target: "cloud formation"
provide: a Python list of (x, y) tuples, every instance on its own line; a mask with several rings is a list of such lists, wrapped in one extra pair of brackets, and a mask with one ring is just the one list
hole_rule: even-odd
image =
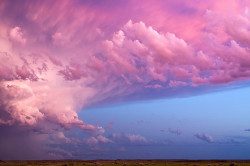
[(11, 40), (15, 43), (23, 44), (23, 46), (26, 42), (26, 40), (23, 36), (23, 33), (20, 27), (15, 27), (11, 29), (9, 33), (10, 40)]
[[(248, 7), (250, 2), (236, 0), (229, 4), (225, 1), (218, 2), (214, 0), (197, 4), (190, 0), (184, 1), (157, 1), (150, 0), (143, 4), (139, 1), (129, 1), (125, 4), (121, 1), (112, 2), (111, 7), (108, 0), (99, 4), (95, 1), (24, 1), (8, 1), (2, 0), (0, 6), (0, 125), (17, 127), (21, 126), (48, 134), (54, 130), (69, 130), (76, 127), (89, 134), (88, 144), (109, 143), (108, 139), (103, 135), (105, 131), (102, 127), (88, 124), (78, 117), (78, 112), (87, 106), (94, 106), (100, 103), (104, 104), (134, 100), (165, 97), (167, 95), (178, 95), (179, 89), (197, 88), (201, 85), (223, 85), (234, 82), (250, 80), (250, 40), (249, 36), (250, 18)], [(117, 134), (114, 138), (123, 139), (131, 143), (148, 143), (146, 139), (139, 135), (129, 135)], [(212, 138), (206, 135), (196, 134), (197, 138), (212, 142)], [(59, 133), (53, 137), (65, 142), (70, 141), (63, 137), (63, 133)], [(180, 131), (169, 130), (170, 133), (180, 134)], [(230, 6), (225, 9), (225, 3)], [(122, 18), (116, 17), (124, 14)], [(107, 128), (111, 128), (111, 122)]]
[(150, 144), (149, 143), (149, 141), (144, 137), (138, 134), (130, 134), (118, 133), (115, 133), (111, 134), (112, 141), (113, 140), (119, 143), (124, 144), (140, 145)]
[(96, 145), (100, 143), (113, 143), (113, 141), (101, 135), (96, 136), (98, 137), (91, 137), (87, 139), (86, 138), (86, 142), (85, 140), (86, 144), (90, 145), (91, 146)]
[(214, 141), (212, 136), (211, 136), (207, 134), (204, 134), (198, 133), (194, 135), (195, 137), (201, 140), (206, 142), (211, 143)]
[(181, 135), (181, 130), (179, 129), (173, 130), (175, 129), (170, 128), (168, 129), (169, 133), (177, 135)]

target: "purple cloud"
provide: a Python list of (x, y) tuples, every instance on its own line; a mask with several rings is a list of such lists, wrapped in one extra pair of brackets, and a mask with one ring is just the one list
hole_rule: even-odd
[(116, 142), (123, 144), (127, 144), (140, 145), (144, 145), (149, 143), (149, 141), (144, 137), (138, 134), (126, 134), (118, 133), (114, 133), (112, 134), (111, 135), (111, 139), (115, 141)]
[(209, 143), (215, 142), (214, 141), (213, 139), (212, 136), (207, 135), (209, 134), (202, 134), (198, 133), (194, 135), (195, 137), (203, 141), (205, 141)]
[(113, 143), (113, 141), (109, 139), (102, 135), (99, 135), (96, 137), (93, 136), (85, 140), (85, 143), (89, 145), (90, 146), (96, 145), (100, 143)]
[(23, 37), (23, 33), (21, 28), (19, 27), (15, 27), (11, 29), (9, 34), (10, 40), (12, 40), (14, 42), (24, 45), (26, 43), (26, 39)]
[[(249, 42), (248, 35), (249, 18), (242, 7), (231, 9), (236, 12), (231, 16), (222, 17), (214, 14), (213, 10), (222, 15), (224, 11), (220, 8), (225, 3), (221, 2), (202, 16), (198, 13), (204, 13), (206, 5), (215, 3), (215, 1), (205, 3), (195, 9), (189, 6), (194, 3), (190, 1), (185, 2), (185, 8), (195, 12), (185, 12), (189, 19), (179, 16), (184, 14), (173, 10), (163, 10), (164, 15), (159, 15), (156, 20), (175, 14), (175, 20), (149, 22), (145, 11), (150, 6), (160, 6), (164, 4), (177, 7), (180, 2), (161, 1), (157, 2), (150, 1), (143, 5), (144, 11), (138, 16), (143, 21), (137, 22), (130, 14), (122, 20), (105, 8), (94, 6), (90, 8), (76, 4), (70, 1), (59, 2), (38, 1), (30, 3), (17, 3), (23, 9), (21, 13), (14, 6), (15, 2), (3, 1), (1, 7), (2, 13), (1, 20), (7, 20), (12, 23), (1, 23), (1, 40), (0, 61), (1, 99), (0, 106), (7, 116), (7, 120), (0, 117), (0, 123), (6, 125), (24, 125), (37, 127), (38, 123), (53, 123), (65, 129), (78, 128), (86, 131), (105, 132), (101, 127), (86, 124), (78, 118), (77, 112), (87, 106), (102, 103), (131, 100), (133, 95), (135, 100), (141, 100), (147, 98), (161, 98), (167, 94), (171, 94), (171, 90), (179, 87), (188, 88), (206, 84), (222, 84), (250, 79), (250, 73), (248, 67), (250, 63), (248, 46)], [(157, 27), (168, 27), (169, 22), (173, 25), (184, 23), (188, 34), (181, 29), (172, 28), (166, 29)], [(128, 7), (132, 10), (137, 2), (128, 1)], [(226, 31), (216, 32), (218, 26), (224, 26)], [(217, 40), (210, 38), (208, 32), (213, 33)], [(193, 22), (202, 22), (197, 26), (193, 26)], [(224, 45), (225, 41), (230, 41), (228, 45)], [(210, 17), (215, 18), (211, 24)], [(204, 17), (209, 18), (204, 23)], [(119, 12), (130, 13), (125, 10)], [(78, 16), (85, 15), (84, 19)], [(151, 91), (150, 95), (144, 95)], [(99, 16), (104, 14), (105, 18)], [(91, 17), (87, 16), (92, 13)]]
[(168, 129), (169, 133), (177, 135), (181, 135), (181, 130), (179, 129), (173, 130), (175, 129), (169, 128)]
[(116, 122), (113, 121), (109, 122), (107, 127), (105, 128), (108, 129), (112, 129), (114, 127), (112, 127), (115, 123)]
[[(206, 2), (189, 0), (183, 1), (158, 0), (160, 1), (149, 0), (143, 4), (138, 1), (128, 0), (125, 5), (120, 1), (113, 2), (105, 1), (99, 4), (91, 1), (82, 2), (70, 1), (8, 1), (2, 0), (0, 4), (0, 110), (0, 125), (6, 127), (23, 127), (29, 131), (39, 130), (40, 133), (44, 132), (60, 142), (70, 143), (70, 139), (62, 133), (52, 133), (56, 128), (56, 132), (76, 128), (88, 133), (90, 138), (86, 140), (87, 144), (94, 144), (111, 142), (103, 136), (105, 131), (103, 127), (86, 123), (78, 117), (78, 112), (89, 106), (134, 100), (154, 99), (175, 96), (192, 89), (202, 91), (202, 86), (220, 85), (240, 81), (250, 80), (250, 41), (249, 32), (250, 20), (248, 12), (245, 6), (249, 6), (250, 2), (245, 0), (232, 2), (211, 0)], [(149, 142), (145, 137), (135, 134), (116, 134), (111, 138), (132, 144), (145, 144)], [(196, 137), (208, 142), (213, 142), (212, 137), (196, 133)], [(181, 131), (169, 129), (170, 133), (180, 135)], [(149, 15), (150, 11), (157, 14)], [(225, 5), (230, 11), (225, 10)], [(109, 123), (108, 128), (113, 126)]]

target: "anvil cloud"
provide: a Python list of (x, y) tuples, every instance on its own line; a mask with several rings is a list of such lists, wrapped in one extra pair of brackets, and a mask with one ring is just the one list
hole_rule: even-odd
[[(0, 1), (0, 122), (2, 126), (24, 127), (28, 129), (50, 134), (52, 130), (79, 128), (84, 131), (89, 132), (92, 136), (86, 141), (93, 145), (102, 142), (112, 143), (113, 142), (104, 136), (104, 127), (87, 124), (78, 117), (78, 112), (87, 106), (94, 106), (99, 103), (106, 104), (114, 102), (121, 102), (131, 100), (131, 96), (136, 100), (146, 99), (145, 93), (155, 93), (148, 98), (158, 98), (166, 96), (172, 89), (185, 88), (197, 88), (201, 85), (225, 85), (233, 82), (250, 80), (250, 37), (249, 33), (250, 23), (250, 15), (248, 7), (250, 3), (246, 0), (218, 1), (212, 0), (207, 2), (189, 0), (185, 1), (151, 0), (143, 3), (139, 0), (117, 1), (106, 0), (102, 1), (47, 1), (23, 1), (19, 0), (9, 1)], [(142, 139), (146, 142), (144, 137), (135, 137)]]

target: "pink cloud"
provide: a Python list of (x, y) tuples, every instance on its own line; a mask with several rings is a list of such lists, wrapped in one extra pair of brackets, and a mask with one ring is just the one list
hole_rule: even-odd
[[(230, 18), (224, 12), (223, 5), (215, 5), (211, 2), (207, 4), (210, 10), (221, 14), (215, 15), (217, 21), (209, 26), (209, 32), (215, 33), (215, 39), (207, 32), (200, 31), (203, 27), (190, 34), (196, 36), (201, 33), (205, 40), (201, 37), (196, 41), (180, 31), (174, 31), (173, 28), (165, 29), (158, 23), (146, 18), (136, 23), (132, 18), (125, 19), (123, 24), (115, 25), (118, 30), (105, 32), (103, 18), (87, 21), (85, 17), (81, 20), (77, 15), (92, 10), (93, 18), (100, 13), (96, 8), (88, 9), (84, 6), (75, 8), (74, 3), (66, 1), (59, 5), (43, 3), (34, 3), (33, 8), (27, 7), (27, 20), (32, 20), (37, 27), (34, 31), (36, 38), (27, 26), (9, 27), (9, 37), (11, 41), (22, 43), (29, 41), (35, 42), (32, 46), (26, 45), (22, 48), (10, 46), (0, 52), (7, 52), (8, 56), (1, 54), (0, 76), (2, 81), (2, 87), (5, 93), (12, 96), (9, 85), (14, 86), (18, 89), (28, 89), (32, 92), (32, 96), (26, 99), (21, 98), (9, 100), (5, 110), (10, 114), (9, 108), (13, 107), (18, 112), (11, 116), (13, 121), (22, 121), (22, 123), (36, 123), (30, 121), (35, 119), (39, 120), (52, 121), (68, 130), (73, 126), (88, 130), (98, 129), (78, 119), (77, 112), (87, 104), (94, 103), (115, 96), (125, 96), (129, 94), (139, 92), (146, 88), (158, 89), (158, 88), (186, 86), (197, 86), (201, 84), (220, 84), (249, 79), (248, 65), (250, 61), (248, 57), (249, 52), (246, 46), (248, 42), (245, 34), (248, 30), (249, 18), (247, 9), (239, 7), (233, 9), (236, 13)], [(190, 9), (187, 15), (196, 15), (191, 21), (203, 22), (203, 17), (209, 17), (209, 13), (200, 16), (200, 11), (206, 11), (204, 6), (199, 6), (196, 10), (193, 2), (188, 1), (184, 4)], [(217, 26), (226, 27), (222, 34), (232, 41), (227, 46), (216, 38), (220, 36), (216, 30)], [(18, 114), (23, 109), (19, 101), (25, 101), (27, 106), (26, 110), (36, 110), (37, 116), (28, 116), (29, 112), (24, 116)], [(182, 11), (168, 11), (166, 14), (172, 15), (176, 12), (177, 21), (181, 20)], [(161, 4), (168, 3), (173, 6), (173, 2), (160, 2), (153, 6), (159, 8)], [(35, 9), (42, 5), (45, 9), (34, 14)], [(50, 8), (55, 8), (55, 13), (51, 18)], [(151, 1), (142, 7), (146, 12)], [(54, 42), (57, 46), (47, 46), (49, 42)], [(50, 36), (53, 41), (45, 40), (46, 36)], [(106, 17), (111, 14), (103, 9)], [(242, 31), (234, 25), (238, 23)], [(47, 118), (42, 119), (39, 112)], [(37, 52), (37, 56), (32, 56), (33, 52)], [(73, 12), (72, 19), (68, 12)], [(116, 19), (114, 15), (110, 20)], [(187, 32), (192, 28), (188, 26)], [(104, 33), (98, 37), (99, 32)], [(74, 21), (69, 24), (69, 20)], [(175, 24), (173, 19), (171, 24)], [(162, 16), (163, 12), (158, 14)], [(66, 18), (60, 21), (62, 17)]]
[(154, 84), (156, 85), (146, 85), (143, 87), (148, 88), (162, 88), (162, 86), (158, 84)]
[(126, 135), (126, 136), (128, 139), (132, 144), (135, 143), (147, 143), (148, 142), (146, 138), (140, 135), (136, 134), (137, 135)]
[(61, 75), (63, 75), (63, 77), (67, 80), (77, 80), (81, 78), (82, 77), (87, 77), (87, 76), (86, 72), (82, 69), (81, 68), (79, 65), (75, 64), (76, 65), (72, 65), (69, 67), (70, 66), (66, 66), (64, 70), (60, 70), (58, 73)]
[(55, 142), (56, 143), (70, 143), (73, 141), (71, 139), (66, 137), (63, 132), (56, 132), (58, 133), (53, 133), (53, 138)]
[(9, 36), (11, 41), (24, 45), (26, 43), (26, 39), (25, 39), (21, 28), (17, 26), (13, 28), (10, 30)]
[[(200, 85), (223, 85), (234, 82), (249, 80), (250, 76), (249, 28), (250, 24), (249, 11), (246, 7), (250, 5), (248, 1), (241, 1), (233, 0), (230, 4), (226, 1), (198, 1), (188, 0), (184, 2), (180, 0), (173, 1), (167, 0), (150, 0), (145, 3), (136, 0), (128, 1), (125, 5), (118, 1), (110, 7), (105, 0), (102, 6), (89, 1), (79, 5), (76, 1), (56, 1), (24, 2), (13, 5), (18, 2), (6, 1), (0, 3), (1, 16), (0, 33), (0, 107), (4, 115), (0, 115), (0, 124), (7, 126), (26, 126), (36, 128), (40, 127), (47, 131), (51, 124), (63, 129), (79, 128), (90, 133), (89, 145), (108, 141), (101, 136), (104, 132), (103, 127), (87, 124), (78, 117), (78, 112), (86, 107), (98, 103), (120, 102), (130, 100), (132, 95), (137, 100), (163, 97), (172, 89), (196, 87)], [(114, 138), (121, 138), (130, 143), (148, 143), (147, 139), (139, 135), (117, 134)], [(15, 6), (19, 6), (21, 10), (17, 10)], [(150, 98), (146, 94), (153, 94)], [(63, 138), (62, 134), (57, 137)]]
[(91, 137), (87, 139), (86, 142), (88, 145), (94, 145), (98, 144), (98, 140), (94, 137)]
[(148, 144), (149, 142), (146, 138), (138, 134), (127, 134), (117, 133), (113, 133), (111, 136), (112, 140), (115, 140), (113, 141), (118, 142), (124, 144)]
[(212, 136), (211, 136), (207, 134), (202, 134), (198, 133), (194, 135), (196, 137), (201, 140), (205, 141), (209, 143), (212, 143), (214, 141)]
[(99, 144), (100, 143), (113, 143), (113, 141), (107, 138), (102, 135), (98, 135), (97, 137), (93, 137), (93, 136), (85, 140), (85, 143), (89, 145), (90, 146), (94, 146)]
[(109, 129), (112, 129), (112, 126), (116, 123), (112, 121), (110, 122), (109, 122), (108, 126), (105, 128)]
[(172, 81), (172, 79), (169, 83), (170, 88), (171, 87), (184, 86), (188, 85), (188, 83), (181, 81)]
[(59, 32), (56, 32), (56, 33), (52, 35), (52, 39), (54, 44), (57, 45), (64, 45), (67, 41), (66, 42), (67, 38), (66, 40), (65, 36), (63, 36), (63, 34)]

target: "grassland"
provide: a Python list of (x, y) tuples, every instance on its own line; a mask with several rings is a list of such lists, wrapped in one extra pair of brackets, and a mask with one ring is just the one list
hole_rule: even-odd
[(90, 161), (76, 160), (66, 160), (46, 161), (42, 160), (44, 161), (0, 161), (0, 166), (250, 166), (250, 160), (244, 160), (246, 161), (240, 160), (94, 160)]

